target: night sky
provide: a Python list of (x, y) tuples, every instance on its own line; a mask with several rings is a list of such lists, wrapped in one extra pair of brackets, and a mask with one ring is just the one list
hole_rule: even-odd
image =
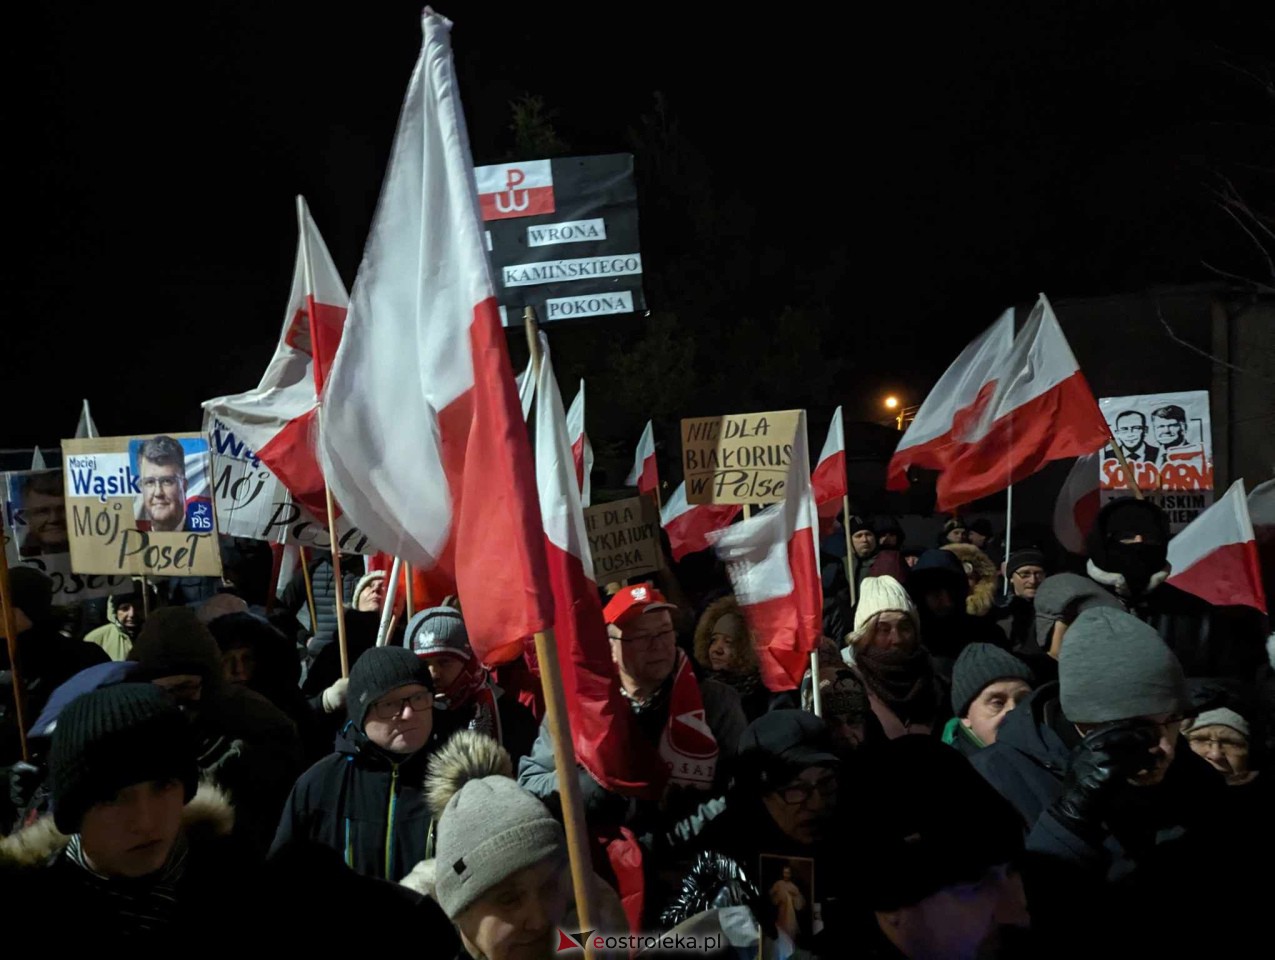
[[(1270, 71), (1274, 36), (1268, 4), (1039, 3), (967, 2), (883, 10), (784, 3), (757, 17), (747, 7), (676, 4), (446, 4), (476, 163), (511, 160), (510, 101), (524, 94), (542, 95), (573, 154), (628, 151), (627, 134), (662, 94), (677, 127), (710, 164), (719, 196), (742, 211), (756, 267), (740, 295), (764, 310), (783, 305), (793, 284), (810, 272), (836, 271), (827, 300), (841, 323), (857, 386), (848, 413), (864, 417), (887, 388), (918, 398), (961, 346), (1008, 305), (1046, 291), (1055, 299), (1210, 279), (1200, 260), (1251, 267), (1246, 241), (1215, 209), (1209, 191), (1219, 171), (1271, 197), (1270, 166), (1275, 153), (1275, 100), (1245, 73)], [(295, 250), (294, 194), (304, 192), (348, 285), (354, 279), (407, 79), (419, 48), (419, 3), (352, 4), (26, 5), (7, 22), (5, 333), (8, 410), (0, 446), (52, 445), (73, 431), (81, 396), (88, 396), (103, 435), (199, 428), (201, 400), (254, 387), (277, 341)], [(643, 215), (643, 253), (656, 259), (669, 244)]]

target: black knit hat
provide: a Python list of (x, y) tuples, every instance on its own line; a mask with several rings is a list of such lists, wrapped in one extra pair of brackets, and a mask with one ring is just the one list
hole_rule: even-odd
[(150, 680), (177, 675), (199, 675), (205, 692), (220, 685), (222, 678), (221, 653), (216, 641), (207, 627), (199, 621), (195, 612), (188, 606), (162, 608), (155, 611), (147, 619), (128, 657), (140, 664), (139, 678)]
[(1006, 576), (1012, 576), (1015, 571), (1024, 566), (1036, 566), (1047, 571), (1046, 559), (1042, 551), (1034, 547), (1026, 547), (1011, 552), (1005, 570)]
[(434, 687), (427, 663), (405, 647), (385, 647), (368, 648), (358, 659), (350, 671), (347, 699), (347, 708), (350, 720), (361, 730), (368, 709), (376, 701), (394, 689), (412, 684), (421, 684), (433, 693)]
[(187, 803), (194, 796), (197, 784), (196, 750), (190, 725), (170, 699), (157, 687), (148, 683), (125, 683), (101, 688), (75, 699), (62, 711), (53, 735), (49, 758), (49, 771), (56, 828), (67, 834), (78, 832), (85, 813), (95, 804), (111, 800), (123, 788), (149, 781), (175, 779), (183, 784)]
[(989, 643), (971, 643), (962, 650), (955, 663), (952, 676), (951, 701), (956, 717), (964, 717), (970, 705), (989, 684), (1003, 679), (1021, 679), (1034, 686), (1035, 679), (1031, 669), (1014, 655)]
[(33, 624), (39, 624), (49, 619), (52, 613), (53, 582), (49, 577), (35, 568), (23, 565), (16, 565), (10, 571), (10, 589), (14, 606), (22, 611)]

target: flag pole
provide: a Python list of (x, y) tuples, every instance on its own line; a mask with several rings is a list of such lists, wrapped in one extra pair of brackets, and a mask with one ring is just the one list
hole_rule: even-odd
[(819, 673), (819, 652), (817, 648), (810, 653), (811, 662), (812, 690), (812, 699), (813, 711), (816, 716), (822, 718), (823, 714), (822, 705), (822, 697), (820, 688)]
[(1124, 473), (1126, 486), (1132, 490), (1136, 499), (1143, 500), (1143, 495), (1137, 483), (1136, 479), (1125, 454), (1119, 443), (1115, 438), (1108, 424), (1108, 436), (1111, 440), (1113, 448)]
[(1011, 482), (1007, 489), (1007, 501), (1005, 535), (1004, 566), (1004, 596), (1009, 596), (1010, 590), (1010, 577), (1012, 573), (1008, 568), (1008, 564), (1011, 548), (1012, 504), (1014, 486)]
[(541, 353), (538, 338), (538, 328), (534, 307), (528, 306), (524, 308), (524, 328), (532, 364), (532, 374), (533, 380), (538, 380), (541, 358)]
[(850, 526), (851, 513), (848, 492), (843, 498), (843, 510), (844, 530), (847, 552), (847, 561), (845, 565), (846, 575), (850, 593), (851, 607), (857, 606), (857, 594), (854, 570), (854, 554)]
[(10, 581), (10, 571), (7, 553), (8, 536), (5, 527), (4, 511), (0, 511), (0, 605), (9, 659), (9, 666), (13, 690), (16, 718), (19, 736), (21, 757), (24, 762), (29, 761), (30, 757), (26, 733), (24, 691), (20, 675), (20, 666), (17, 654), (17, 635)]
[(409, 621), (415, 614), (416, 610), (413, 579), (413, 570), (411, 564), (404, 564), (403, 567), (405, 575), (404, 579), (406, 616)]
[[(534, 633), (534, 639), (546, 704), (546, 718), (553, 745), (558, 784), (580, 929), (594, 930), (591, 892), (592, 862), (587, 837), (574, 748), (569, 723), (556, 643), (552, 629)], [(586, 957), (593, 953), (586, 946)]]
[[(323, 410), (318, 352), (319, 344), (315, 306), (315, 285), (308, 241), (306, 206), (303, 196), (297, 194), (296, 201), (299, 233), (306, 290), (306, 308), (309, 324), (312, 368), (315, 380), (316, 410), (316, 421), (321, 434)], [(343, 679), (349, 676), (349, 660), (344, 609), (344, 594), (340, 555), (340, 545), (337, 531), (334, 499), (325, 477), (324, 484), (328, 529), (331, 551), (331, 562), (334, 580), (334, 598), (342, 674)]]
[(298, 548), (299, 560), (301, 565), (303, 580), (306, 592), (307, 606), (312, 634), (317, 636), (317, 613), (310, 570), (308, 563), (309, 559), (307, 550), (304, 546)]
[(143, 618), (146, 619), (150, 617), (150, 603), (148, 578), (144, 575), (140, 577), (142, 589), (142, 598)]
[(376, 643), (377, 646), (386, 646), (392, 628), (393, 614), (393, 609), (397, 595), (398, 582), (402, 565), (401, 559), (396, 557), (393, 561), (387, 585), (386, 585)]

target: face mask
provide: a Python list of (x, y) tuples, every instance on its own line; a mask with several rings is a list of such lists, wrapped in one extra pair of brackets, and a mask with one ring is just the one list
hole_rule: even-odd
[(1145, 591), (1152, 577), (1164, 568), (1167, 557), (1167, 546), (1148, 542), (1124, 544), (1116, 542), (1108, 547), (1109, 561), (1114, 572), (1120, 573), (1124, 577), (1131, 596), (1139, 596)]

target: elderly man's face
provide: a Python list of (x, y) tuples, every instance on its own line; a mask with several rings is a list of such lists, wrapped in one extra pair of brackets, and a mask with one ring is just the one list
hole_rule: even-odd
[(1152, 417), (1152, 426), (1157, 443), (1162, 447), (1170, 447), (1180, 445), (1185, 442), (1185, 424), (1178, 420), (1170, 418)]
[(763, 796), (763, 803), (774, 824), (786, 835), (801, 844), (810, 844), (817, 841), (836, 810), (838, 785), (836, 769), (824, 766), (807, 767), (790, 782)]
[(610, 630), (612, 657), (627, 688), (645, 689), (658, 687), (670, 674), (676, 661), (676, 636), (669, 610), (658, 610), (625, 620), (618, 628), (614, 624)]
[(65, 502), (61, 497), (37, 491), (27, 491), (23, 510), (28, 526), (28, 538), (39, 544), (45, 553), (65, 552), (68, 548), (68, 541)]
[(145, 509), (155, 531), (179, 531), (184, 523), (186, 482), (183, 467), (173, 464), (159, 464), (142, 458), (140, 466), (140, 484), (142, 488)]

